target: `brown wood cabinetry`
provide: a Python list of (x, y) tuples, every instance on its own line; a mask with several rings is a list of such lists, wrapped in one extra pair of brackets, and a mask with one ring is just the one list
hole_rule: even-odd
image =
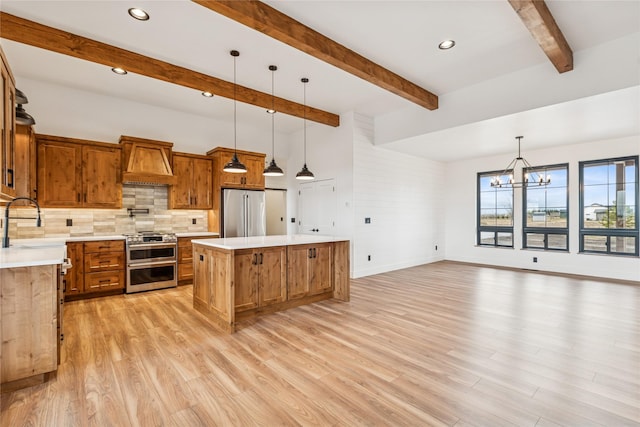
[(169, 196), (169, 209), (211, 209), (213, 205), (212, 203), (213, 179), (212, 173), (213, 169), (212, 165), (214, 161), (209, 157), (183, 153), (173, 153), (173, 173), (176, 178), (176, 183), (170, 187)]
[(38, 199), (41, 207), (71, 207), (108, 208), (119, 209), (122, 204), (121, 160), (121, 151), (119, 146), (112, 144), (45, 135), (37, 135), (38, 161)]
[(323, 243), (319, 244), (288, 246), (288, 289), (289, 299), (299, 298), (331, 291), (333, 284), (333, 244), (329, 243)]
[(267, 248), (236, 250), (234, 258), (235, 291), (235, 308), (236, 312), (262, 307), (286, 301), (287, 297), (286, 278), (286, 247), (269, 247)]
[(207, 155), (213, 159), (213, 206), (209, 213), (209, 231), (220, 232), (220, 218), (221, 190), (224, 188), (236, 188), (241, 189), (264, 190), (265, 186), (265, 178), (263, 174), (266, 154), (237, 150), (238, 159), (247, 167), (247, 173), (228, 173), (223, 171), (224, 165), (229, 162), (235, 151), (234, 149), (217, 147), (212, 150), (208, 151)]
[[(16, 197), (25, 197), (37, 199), (37, 181), (36, 158), (36, 142), (35, 133), (32, 126), (20, 125), (16, 125), (15, 152), (15, 183)], [(28, 201), (18, 201), (12, 206), (24, 205), (28, 205)]]
[(193, 252), (192, 239), (204, 239), (217, 238), (217, 236), (205, 235), (204, 236), (182, 237), (178, 237), (177, 248), (177, 253), (178, 261), (177, 259), (178, 273), (178, 285), (185, 285), (193, 283)]
[(78, 242), (71, 242), (67, 244), (67, 254), (73, 266), (67, 273), (65, 277), (65, 299), (73, 299), (98, 296), (102, 294), (122, 293), (125, 288), (125, 271), (126, 263), (124, 247), (124, 240), (106, 240), (104, 241)]
[(330, 298), (348, 301), (350, 297), (349, 258), (349, 241), (333, 241), (310, 244), (289, 244), (285, 237), (280, 246), (244, 248), (231, 249), (233, 243), (223, 246), (194, 243), (194, 275), (193, 300), (194, 308), (204, 314), (224, 331), (231, 333), (235, 331), (237, 321)]
[(261, 189), (265, 188), (265, 179), (263, 174), (266, 154), (237, 150), (238, 159), (247, 167), (247, 173), (229, 173), (223, 171), (224, 165), (229, 162), (233, 155), (236, 151), (229, 148), (218, 147), (206, 153), (214, 159), (213, 169), (214, 167), (214, 186), (221, 188)]
[(63, 280), (64, 284), (63, 288), (65, 297), (73, 295), (78, 295), (84, 293), (84, 244), (81, 242), (69, 242), (66, 244), (67, 250), (67, 257), (73, 266), (68, 270)]
[(0, 200), (9, 200), (16, 196), (15, 183), (15, 172), (14, 168), (15, 156), (15, 130), (16, 126), (15, 115), (15, 81), (10, 69), (4, 53), (0, 46), (0, 156)]
[(44, 381), (44, 374), (57, 370), (61, 331), (59, 327), (62, 314), (61, 300), (59, 296), (58, 264), (0, 269), (0, 284), (2, 296), (2, 316), (1, 320), (3, 339), (1, 343), (2, 349), (1, 367), (2, 391), (9, 391)]

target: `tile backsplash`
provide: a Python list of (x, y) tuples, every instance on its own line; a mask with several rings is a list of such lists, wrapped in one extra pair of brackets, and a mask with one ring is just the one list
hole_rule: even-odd
[[(9, 219), (9, 236), (13, 239), (53, 237), (74, 237), (108, 235), (117, 235), (142, 231), (198, 232), (207, 231), (208, 227), (207, 223), (208, 217), (206, 210), (168, 210), (168, 186), (150, 186), (136, 185), (123, 185), (123, 200), (122, 209), (86, 209), (42, 208), (42, 227), (35, 227), (35, 212), (35, 208), (11, 208), (10, 217), (33, 217), (34, 219)], [(149, 209), (149, 214), (137, 214), (131, 218), (126, 208)], [(67, 226), (69, 219), (72, 225)]]

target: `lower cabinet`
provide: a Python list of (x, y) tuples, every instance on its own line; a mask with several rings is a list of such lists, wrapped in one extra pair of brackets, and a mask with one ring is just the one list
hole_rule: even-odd
[(62, 302), (59, 292), (59, 265), (44, 265), (38, 266), (0, 269), (0, 292), (2, 296), (2, 309), (1, 322), (2, 328), (1, 375), (3, 392), (26, 387), (43, 381), (43, 375), (56, 370), (59, 363), (59, 349), (61, 337)]
[(267, 247), (269, 248), (235, 250), (234, 263), (235, 284), (234, 288), (235, 308), (237, 312), (266, 306), (286, 301), (287, 296), (286, 275), (286, 247)]
[(330, 292), (333, 288), (333, 243), (323, 243), (319, 244), (288, 246), (288, 299), (290, 300), (307, 296), (320, 294), (326, 292)]
[(185, 285), (193, 283), (193, 252), (192, 239), (204, 239), (217, 238), (213, 236), (207, 235), (205, 236), (181, 237), (178, 238), (177, 247), (178, 247), (177, 251), (178, 285)]
[(123, 240), (106, 240), (104, 241), (76, 242), (67, 242), (67, 254), (72, 264), (65, 277), (64, 294), (66, 299), (100, 296), (102, 294), (122, 293), (125, 288), (125, 276), (126, 260)]

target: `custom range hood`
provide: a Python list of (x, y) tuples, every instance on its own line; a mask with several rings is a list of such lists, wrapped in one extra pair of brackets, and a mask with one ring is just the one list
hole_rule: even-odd
[(127, 136), (122, 135), (119, 141), (122, 148), (123, 169), (122, 180), (123, 184), (168, 185), (176, 184), (177, 179), (173, 174), (171, 169), (172, 147), (172, 143)]

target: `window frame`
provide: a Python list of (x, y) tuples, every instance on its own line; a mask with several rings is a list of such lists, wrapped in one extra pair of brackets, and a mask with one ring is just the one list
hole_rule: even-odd
[[(530, 168), (523, 168), (522, 175), (532, 170), (536, 171), (543, 170), (565, 168), (567, 179), (565, 188), (567, 224), (565, 228), (553, 227), (531, 227), (527, 226), (527, 191), (529, 186), (523, 187), (522, 198), (522, 248), (532, 250), (540, 250), (560, 252), (569, 252), (570, 243), (569, 234), (569, 223), (570, 219), (569, 210), (569, 163), (561, 163), (559, 164), (534, 166)], [(562, 249), (558, 248), (548, 248), (548, 235), (566, 235), (566, 248)], [(527, 237), (528, 233), (535, 234), (544, 234), (544, 248), (528, 246)], [(544, 207), (546, 211), (547, 206)]]
[[(514, 248), (514, 224), (515, 220), (514, 209), (514, 194), (513, 187), (508, 187), (511, 189), (512, 211), (512, 226), (485, 226), (481, 225), (481, 178), (486, 176), (490, 177), (498, 175), (503, 175), (513, 170), (499, 170), (499, 171), (477, 172), (477, 185), (476, 194), (477, 198), (476, 207), (476, 219), (477, 223), (476, 242), (477, 246), (485, 247)], [(500, 245), (498, 237), (499, 233), (511, 233), (511, 245)], [(493, 232), (494, 236), (494, 244), (486, 244), (482, 243), (481, 236), (483, 232)]]
[[(631, 257), (638, 257), (640, 253), (639, 250), (640, 234), (639, 221), (639, 176), (640, 165), (638, 164), (640, 155), (619, 157), (584, 161), (579, 162), (579, 246), (579, 252), (581, 253)], [(617, 229), (605, 228), (599, 229), (585, 228), (584, 221), (584, 170), (585, 166), (623, 161), (635, 160), (635, 196), (634, 205), (635, 229)], [(618, 252), (612, 251), (610, 242), (612, 237), (630, 237), (635, 239), (635, 253), (630, 253)], [(584, 246), (585, 236), (606, 236), (606, 251), (586, 250)]]

